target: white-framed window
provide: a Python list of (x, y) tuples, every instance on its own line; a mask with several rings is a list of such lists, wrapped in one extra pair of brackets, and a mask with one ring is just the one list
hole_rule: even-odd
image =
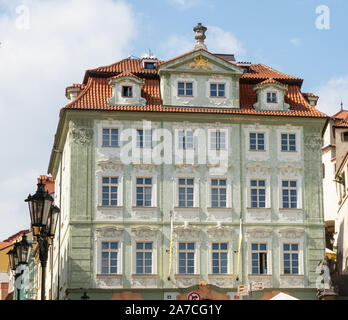
[(284, 274), (298, 275), (299, 273), (299, 244), (297, 243), (283, 243), (283, 270)]
[(150, 129), (137, 129), (136, 142), (136, 146), (139, 148), (152, 148), (152, 130)]
[(252, 244), (251, 242), (251, 252), (252, 274), (267, 274), (267, 258), (268, 254), (267, 247), (267, 243), (257, 243), (253, 242)]
[(227, 205), (227, 179), (226, 179), (215, 178), (211, 179), (211, 207), (213, 208), (217, 208), (226, 207)]
[(177, 90), (179, 98), (180, 97), (187, 97), (185, 96), (192, 97), (193, 95), (193, 82), (185, 81), (178, 81), (177, 86)]
[(102, 177), (102, 206), (118, 206), (118, 192), (119, 178), (117, 177)]
[(249, 135), (249, 151), (265, 151), (265, 135), (264, 133), (250, 132)]
[(128, 98), (132, 98), (133, 96), (133, 90), (132, 86), (124, 85), (122, 87), (122, 97)]
[(251, 179), (250, 182), (250, 202), (251, 208), (265, 208), (266, 206), (266, 180), (264, 179)]
[(119, 129), (117, 128), (103, 128), (102, 131), (102, 146), (105, 147), (119, 147)]
[(194, 135), (193, 130), (179, 130), (178, 133), (178, 145), (180, 149), (184, 149), (185, 150), (194, 148)]
[(152, 268), (153, 262), (153, 242), (136, 242), (136, 274), (152, 274), (153, 272)]
[(213, 130), (215, 131), (210, 131), (210, 149), (213, 150), (226, 150), (226, 130)]
[(211, 259), (212, 267), (211, 265), (212, 270), (212, 274), (227, 274), (228, 272), (228, 243), (226, 242), (215, 242), (211, 244), (212, 248), (211, 249), (212, 261)]
[(292, 209), (296, 209), (298, 201), (297, 196), (297, 180), (282, 180), (282, 208), (286, 209), (290, 208)]
[(267, 103), (277, 103), (277, 93), (275, 92), (267, 92)]
[(213, 98), (220, 97), (225, 98), (225, 83), (210, 83), (210, 97), (215, 97)]
[(96, 233), (94, 255), (95, 258), (96, 272), (97, 275), (116, 275), (120, 276), (122, 273), (122, 267), (123, 261), (122, 257), (123, 243), (123, 228), (119, 228), (110, 226), (105, 226), (100, 228), (97, 228)]
[(118, 241), (101, 241), (101, 274), (118, 274), (119, 256), (119, 245)]
[(296, 152), (296, 134), (294, 133), (281, 133), (281, 151), (284, 152), (288, 151), (289, 152)]
[(179, 207), (193, 207), (194, 205), (194, 179), (192, 178), (179, 178), (178, 181), (178, 194), (179, 198), (178, 201)]
[(195, 272), (195, 242), (179, 242), (178, 245), (178, 253), (179, 261), (178, 268), (179, 274), (194, 274)]
[(146, 177), (148, 178), (141, 177), (137, 177), (136, 180), (136, 206), (147, 207), (151, 207), (152, 205), (152, 178)]

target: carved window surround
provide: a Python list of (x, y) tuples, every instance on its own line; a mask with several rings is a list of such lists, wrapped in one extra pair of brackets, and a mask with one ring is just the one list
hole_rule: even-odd
[[(157, 265), (158, 243), (158, 228), (149, 226), (137, 226), (131, 228), (131, 233), (132, 255), (132, 275), (133, 273), (132, 279), (138, 278), (139, 283), (144, 281), (147, 283), (148, 281), (153, 285), (153, 280), (143, 280), (146, 279), (153, 279), (156, 275), (156, 282), (157, 280)], [(152, 257), (152, 274), (136, 274), (136, 242), (153, 242)]]
[[(302, 127), (298, 127), (287, 124), (287, 125), (279, 127), (278, 126), (276, 130), (277, 138), (277, 151), (278, 159), (285, 161), (299, 161), (301, 160), (302, 150), (302, 142), (303, 132)], [(286, 151), (282, 151), (281, 148), (281, 134), (295, 134), (296, 140), (296, 151), (292, 152)]]
[[(237, 240), (235, 237), (234, 232), (234, 228), (227, 226), (222, 226), (220, 222), (215, 226), (207, 228), (206, 232), (207, 236), (207, 246), (208, 260), (207, 258), (208, 264), (208, 271), (211, 277), (216, 277), (216, 279), (223, 278), (227, 276), (232, 273), (233, 267), (233, 249), (234, 239), (237, 244)], [(212, 243), (227, 243), (227, 259), (228, 263), (227, 268), (227, 274), (213, 274), (212, 265)]]
[[(108, 158), (110, 159), (105, 159), (97, 161), (97, 166), (101, 169), (97, 169), (96, 174), (96, 184), (97, 188), (96, 193), (97, 205), (97, 209), (108, 210), (118, 210), (122, 209), (123, 205), (123, 178), (124, 174), (123, 169), (123, 164), (116, 159)], [(102, 177), (118, 177), (117, 206), (102, 206)]]
[[(95, 244), (94, 247), (95, 267), (96, 265), (95, 274), (95, 282), (97, 287), (104, 288), (122, 287), (123, 260), (123, 238), (124, 228), (119, 226), (103, 226), (95, 229), (95, 235), (94, 240)], [(111, 241), (118, 242), (118, 249), (117, 270), (117, 274), (101, 274), (101, 245), (103, 241)]]
[[(246, 158), (249, 160), (264, 161), (269, 159), (269, 148), (270, 150), (269, 143), (270, 129), (266, 126), (255, 123), (257, 124), (243, 126), (244, 136), (245, 146), (245, 150)], [(263, 133), (264, 135), (264, 150), (250, 150), (250, 133)]]
[[(250, 228), (246, 229), (247, 250), (248, 272), (251, 277), (267, 277), (272, 275), (272, 228), (260, 227)], [(252, 258), (251, 260), (252, 249), (251, 247), (252, 243), (265, 243), (267, 246), (267, 274), (259, 274), (261, 275), (252, 274)], [(272, 280), (269, 281), (272, 283)]]
[[(158, 209), (157, 208), (157, 200), (158, 184), (157, 182), (158, 178), (157, 165), (149, 164), (134, 164), (133, 166), (133, 170), (131, 178), (132, 180), (132, 207), (136, 208), (140, 208), (136, 204), (136, 179), (139, 178), (151, 178), (152, 180), (152, 191), (151, 206), (146, 208), (152, 208), (152, 210)], [(144, 208), (142, 207), (141, 207), (142, 210)]]
[[(184, 225), (174, 227), (173, 232), (173, 262), (172, 260), (173, 265), (173, 269), (178, 276), (182, 277), (198, 275), (200, 274), (200, 251), (201, 241), (200, 237), (201, 229), (198, 227), (190, 225), (188, 222), (184, 222)], [(192, 242), (195, 244), (194, 257), (194, 274), (179, 274), (179, 242)]]
[[(280, 256), (279, 254), (280, 272), (281, 276), (288, 277), (296, 277), (304, 275), (304, 242), (305, 230), (301, 228), (292, 228), (280, 228), (278, 232), (279, 236), (279, 240)], [(284, 267), (283, 244), (298, 244), (298, 254), (299, 262), (298, 260), (299, 266), (298, 264), (299, 271), (298, 275), (294, 275), (284, 274)]]
[(247, 208), (251, 208), (251, 180), (265, 180), (266, 198), (265, 204), (265, 208), (259, 208), (265, 210), (272, 208), (271, 207), (271, 198), (270, 175), (270, 170), (271, 166), (262, 164), (263, 163), (251, 163), (246, 166), (247, 169), (246, 174), (246, 181), (245, 192)]
[[(289, 164), (284, 165), (279, 167), (278, 184), (278, 200), (279, 210), (284, 210), (291, 212), (297, 212), (292, 210), (298, 210), (302, 211), (302, 176), (301, 171), (302, 173), (302, 166), (290, 164)], [(282, 181), (284, 180), (292, 180), (296, 181), (297, 201), (297, 208), (281, 208), (282, 206)]]
[[(199, 195), (200, 187), (199, 189), (200, 176), (199, 172), (195, 169), (199, 166), (197, 165), (189, 165), (184, 164), (180, 165), (175, 165), (175, 170), (172, 175), (173, 187), (173, 202), (176, 211), (191, 211), (195, 210), (195, 211), (200, 209), (199, 202)], [(179, 178), (190, 178), (194, 180), (194, 192), (193, 207), (189, 207), (185, 208), (183, 207), (179, 207), (179, 190), (178, 192), (179, 184)]]

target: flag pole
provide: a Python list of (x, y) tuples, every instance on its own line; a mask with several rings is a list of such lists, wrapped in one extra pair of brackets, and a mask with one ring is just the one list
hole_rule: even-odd
[(170, 275), (171, 277), (172, 260), (172, 256), (173, 238), (173, 211), (170, 211), (170, 240), (169, 257), (169, 262), (168, 277), (168, 281), (172, 280), (171, 279)]
[(239, 232), (238, 249), (237, 264), (236, 281), (239, 281), (239, 271), (240, 259), (240, 255), (242, 240), (242, 213), (241, 211), (240, 218), (240, 228)]

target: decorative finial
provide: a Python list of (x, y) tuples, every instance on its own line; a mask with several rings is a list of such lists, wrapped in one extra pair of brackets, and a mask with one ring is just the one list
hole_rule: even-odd
[(205, 33), (207, 30), (207, 28), (200, 23), (198, 23), (198, 25), (192, 30), (194, 31), (196, 35), (195, 36), (196, 41), (197, 41), (194, 49), (196, 50), (199, 49), (203, 49), (207, 50), (207, 48), (204, 42), (204, 41), (206, 38)]

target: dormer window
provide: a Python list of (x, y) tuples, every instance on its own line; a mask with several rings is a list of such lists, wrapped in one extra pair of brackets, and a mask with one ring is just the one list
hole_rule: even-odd
[(225, 84), (217, 83), (211, 83), (210, 86), (210, 97), (225, 97)]
[(153, 62), (145, 62), (144, 64), (144, 68), (147, 69), (151, 70), (155, 69), (155, 63)]
[(133, 96), (132, 87), (130, 86), (122, 86), (122, 96), (128, 98), (132, 98)]
[(267, 92), (267, 103), (277, 103), (277, 93), (273, 92)]
[(178, 96), (185, 97), (187, 96), (192, 97), (193, 95), (193, 83), (191, 82), (178, 82)]

